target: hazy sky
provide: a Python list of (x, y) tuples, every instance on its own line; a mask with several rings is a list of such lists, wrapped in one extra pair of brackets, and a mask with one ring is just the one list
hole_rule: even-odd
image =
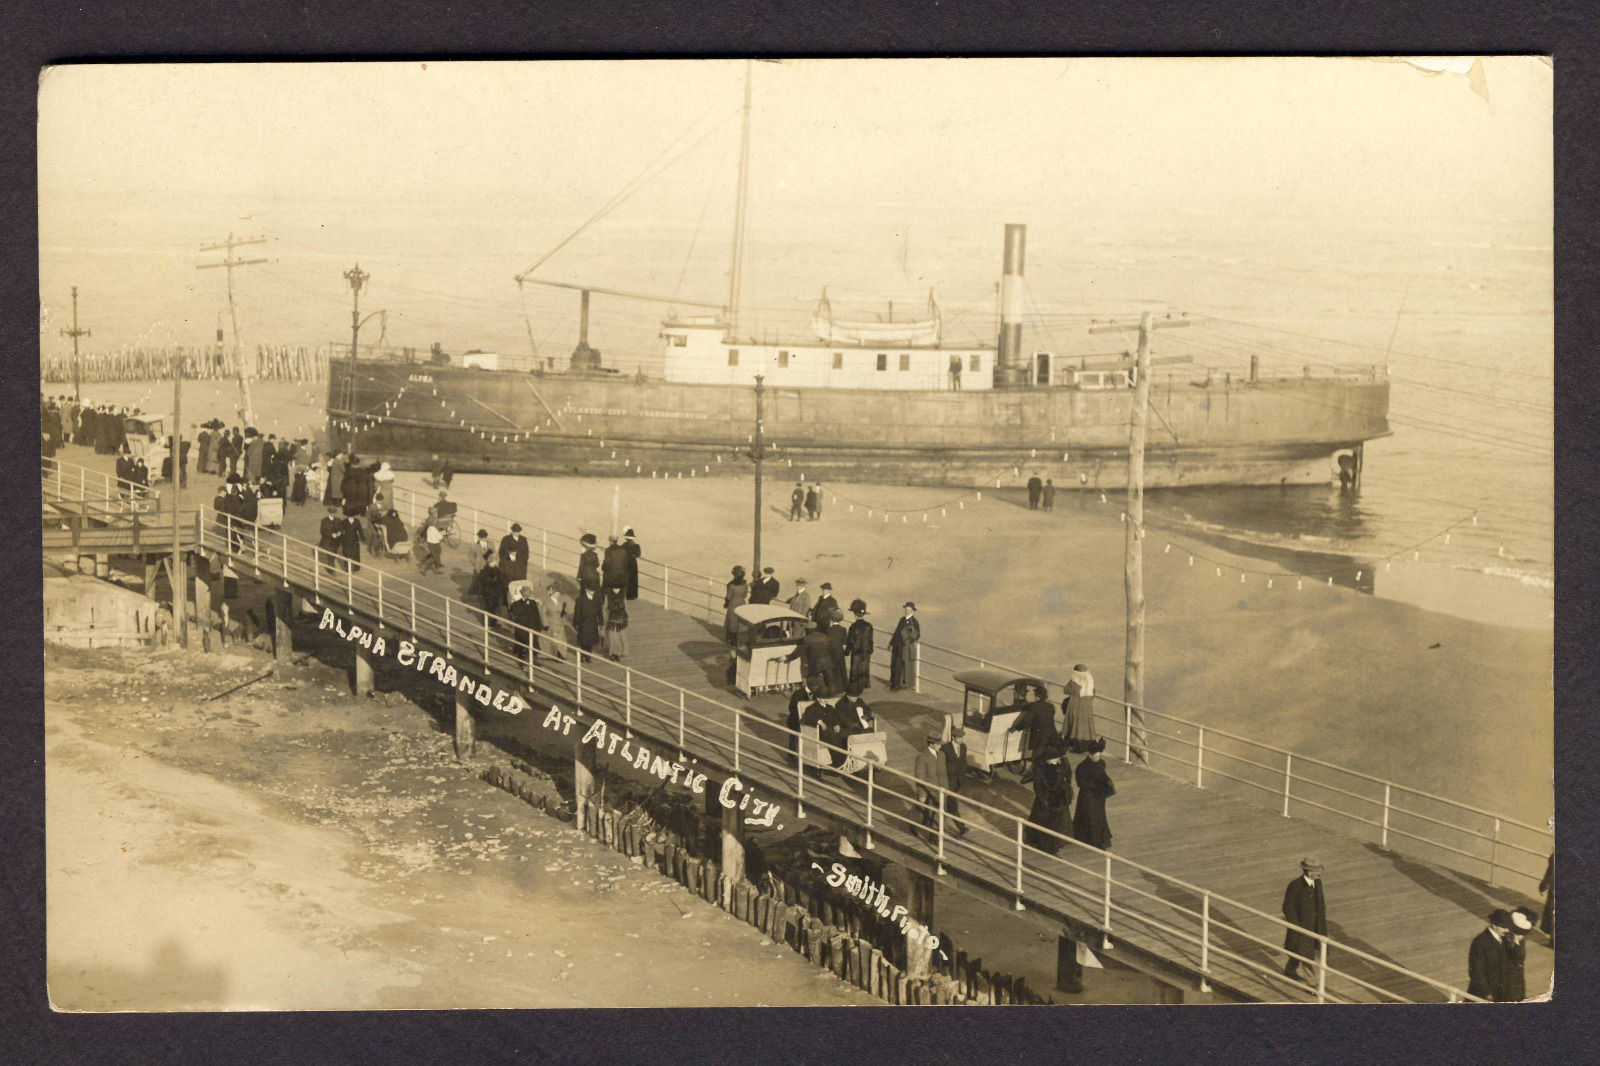
[[(698, 260), (656, 272), (698, 298), (722, 298), (743, 63), (741, 62), (120, 65), (54, 68), (41, 79), (39, 146), (42, 299), (54, 322), (71, 283), (92, 290), (105, 342), (203, 341), (219, 308), (220, 271), (196, 272), (199, 245), (231, 231), (271, 234), (272, 280), (327, 296), (306, 331), (321, 338), (336, 329), (341, 269), (359, 258), (426, 290), (426, 263), (439, 272), (433, 316), (447, 317), (448, 299), (517, 302), (510, 274), (527, 267), (662, 155), (706, 139), (597, 228), (597, 235), (693, 235)], [(1484, 59), (1487, 101), (1459, 75), (1428, 75), (1405, 63), (1364, 60), (1030, 60), (806, 61), (756, 64), (750, 192), (752, 241), (779, 256), (786, 241), (858, 242), (865, 259), (892, 258), (897, 234), (936, 231), (997, 246), (1001, 221), (1028, 221), (1047, 246), (1107, 235), (1240, 232), (1294, 246), (1321, 233), (1379, 232), (1412, 225), (1473, 239), (1548, 243), (1552, 215), (1551, 66), (1536, 58)], [(593, 284), (632, 282), (625, 268)], [(47, 353), (61, 349), (52, 327), (44, 339)], [(563, 277), (561, 256), (542, 274)]]

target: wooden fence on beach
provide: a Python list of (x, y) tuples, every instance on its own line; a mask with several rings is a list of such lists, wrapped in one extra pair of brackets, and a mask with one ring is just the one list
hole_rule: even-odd
[[(86, 382), (149, 381), (170, 380), (175, 360), (180, 362), (190, 380), (230, 378), (237, 374), (231, 352), (216, 345), (201, 347), (165, 346), (157, 348), (132, 347), (102, 352), (84, 353), (77, 357), (79, 379)], [(324, 346), (258, 344), (253, 351), (241, 352), (246, 376), (258, 380), (307, 382), (326, 380), (330, 349)], [(41, 360), (41, 377), (44, 382), (69, 383), (74, 379), (74, 356), (53, 356)]]

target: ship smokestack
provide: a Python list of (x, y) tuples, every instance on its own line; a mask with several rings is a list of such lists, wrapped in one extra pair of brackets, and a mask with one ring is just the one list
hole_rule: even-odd
[(1001, 286), (1001, 319), (994, 379), (995, 387), (1026, 385), (1027, 367), (1022, 355), (1021, 337), (1024, 302), (1023, 280), (1026, 238), (1026, 226), (1021, 224), (1006, 224), (1004, 231), (1003, 271)]

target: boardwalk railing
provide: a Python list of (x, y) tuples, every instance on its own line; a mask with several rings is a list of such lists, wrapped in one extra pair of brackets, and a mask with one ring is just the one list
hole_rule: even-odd
[[(202, 547), (256, 574), (444, 650), (453, 666), (516, 679), (556, 703), (564, 700), (630, 735), (641, 734), (687, 761), (691, 752), (703, 766), (720, 766), (787, 799), (802, 819), (808, 806), (861, 829), (866, 848), (881, 844), (924, 856), (940, 873), (958, 875), (1023, 908), (1030, 906), (1080, 920), (1110, 942), (1114, 937), (1218, 984), (1254, 989), (1257, 998), (1406, 1002), (1472, 999), (1457, 988), (1329, 938), (1308, 933), (1315, 944), (1313, 987), (1281, 976), (1284, 934), (1293, 927), (1274, 915), (1037, 825), (1013, 813), (961, 795), (959, 815), (950, 813), (949, 794), (888, 766), (870, 762), (861, 776), (810, 778), (794, 755), (800, 736), (740, 706), (713, 699), (622, 664), (591, 658), (550, 632), (537, 634), (450, 596), (333, 554), (295, 537), (202, 507), (197, 515), (195, 535)], [(43, 479), (46, 501), (50, 501), (58, 468)]]
[[(1112, 752), (1131, 762), (1141, 749), (1151, 768), (1172, 777), (1334, 828), (1365, 840), (1533, 895), (1552, 849), (1550, 829), (1175, 716), (1096, 694), (1097, 705), (1109, 713), (1103, 728)], [(644, 557), (639, 564), (641, 594), (666, 608), (721, 625), (726, 581)], [(984, 666), (1013, 670), (1004, 663), (922, 641), (913, 665), (915, 690), (941, 689), (960, 699), (963, 687), (953, 679), (956, 672)], [(522, 523), (541, 568), (574, 573), (582, 550), (577, 538)], [(464, 505), (457, 515), (470, 521), (468, 535), (487, 527), (497, 542), (514, 519)], [(396, 485), (396, 499), (413, 524), (426, 513), (433, 498)], [(876, 631), (880, 660), (874, 666), (886, 681), (889, 631)], [(1038, 676), (1062, 691), (1065, 680), (1020, 669), (1016, 673)]]

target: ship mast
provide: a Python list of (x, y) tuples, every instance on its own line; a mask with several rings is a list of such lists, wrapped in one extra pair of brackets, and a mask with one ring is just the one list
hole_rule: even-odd
[(731, 260), (729, 295), (727, 309), (728, 338), (735, 340), (741, 294), (747, 198), (753, 60), (747, 60), (745, 78), (739, 170)]

